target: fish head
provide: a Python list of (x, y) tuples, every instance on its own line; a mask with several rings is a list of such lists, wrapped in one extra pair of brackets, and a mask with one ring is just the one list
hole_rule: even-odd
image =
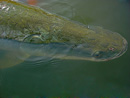
[[(126, 39), (119, 34), (115, 32), (110, 31), (102, 28), (103, 27), (94, 26), (90, 26), (92, 27), (79, 29), (76, 31), (81, 31), (77, 38), (80, 38), (80, 43), (74, 46), (73, 45), (72, 51), (68, 54), (72, 57), (69, 58), (78, 59), (78, 60), (80, 59), (84, 60), (97, 61), (106, 61), (114, 59), (119, 57), (123, 55), (126, 51), (128, 47), (128, 43), (127, 43)], [(71, 39), (73, 40), (72, 37)]]
[(106, 61), (114, 59), (119, 57), (125, 53), (128, 47), (128, 43), (127, 43), (126, 39), (119, 34), (115, 32), (110, 31), (102, 28), (103, 27), (96, 27), (92, 28), (89, 28), (94, 31), (94, 34), (89, 36), (89, 47), (90, 45), (89, 49), (91, 50), (90, 53), (91, 57), (92, 55), (92, 60), (97, 61)]

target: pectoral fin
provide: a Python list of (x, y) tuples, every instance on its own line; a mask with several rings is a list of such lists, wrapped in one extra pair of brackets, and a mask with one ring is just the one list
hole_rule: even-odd
[[(22, 54), (21, 53), (15, 52), (10, 51), (0, 50), (0, 69), (5, 68), (7, 68), (15, 66), (21, 63), (27, 58), (30, 56)], [(20, 59), (21, 55), (23, 57), (21, 58), (25, 58), (24, 59)], [(19, 58), (19, 56), (20, 56), (20, 57)]]

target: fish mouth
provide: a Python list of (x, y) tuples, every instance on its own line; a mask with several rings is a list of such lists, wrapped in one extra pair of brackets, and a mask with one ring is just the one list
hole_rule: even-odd
[(126, 39), (123, 38), (123, 47), (121, 51), (116, 55), (116, 57), (120, 57), (121, 56), (127, 51), (128, 47), (128, 41), (127, 43)]
[(103, 61), (107, 61), (117, 58), (121, 56), (127, 51), (128, 47), (128, 41), (127, 43), (126, 39), (123, 38), (123, 46), (120, 52), (113, 57), (111, 58), (101, 60)]
[(112, 58), (111, 58), (107, 60), (111, 60), (117, 58), (121, 56), (127, 51), (128, 47), (128, 41), (127, 43), (126, 39), (123, 38), (123, 46), (121, 50), (117, 55)]

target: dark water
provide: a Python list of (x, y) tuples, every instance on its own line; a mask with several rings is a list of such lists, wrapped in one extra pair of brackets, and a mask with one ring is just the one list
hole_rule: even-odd
[[(10, 68), (0, 69), (0, 98), (32, 98), (61, 97), (68, 98), (66, 97), (96, 98), (102, 98), (100, 97), (107, 98), (130, 98), (130, 70), (129, 72), (130, 66), (130, 49), (124, 55), (117, 59), (105, 62), (95, 62), (75, 60), (59, 60), (57, 59), (46, 62), (42, 61), (45, 59), (40, 59), (36, 60), (35, 57), (30, 57), (24, 56), (23, 61), (18, 61), (16, 54), (20, 54), (17, 49), (17, 47), (12, 48), (13, 52), (9, 53), (9, 49), (5, 51), (0, 50), (0, 63), (4, 60), (11, 65), (11, 61), (13, 59), (17, 66), (8, 67)], [(73, 20), (81, 22), (85, 24), (101, 26), (105, 28), (119, 33), (126, 38), (127, 41), (130, 42), (130, 28), (129, 30), (130, 22), (129, 18), (130, 16), (130, 4), (125, 0), (68, 0), (39, 0), (37, 5), (53, 13), (57, 13), (58, 14), (69, 18)], [(5, 59), (1, 56), (5, 54), (9, 54)], [(32, 60), (25, 60), (30, 58)], [(23, 0), (25, 3), (27, 1)], [(12, 59), (8, 59), (12, 57)]]

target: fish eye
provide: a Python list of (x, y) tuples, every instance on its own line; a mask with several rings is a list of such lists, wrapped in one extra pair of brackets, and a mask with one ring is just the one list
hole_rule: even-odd
[(96, 58), (98, 58), (102, 57), (102, 56), (104, 52), (102, 51), (97, 51), (92, 55)]

